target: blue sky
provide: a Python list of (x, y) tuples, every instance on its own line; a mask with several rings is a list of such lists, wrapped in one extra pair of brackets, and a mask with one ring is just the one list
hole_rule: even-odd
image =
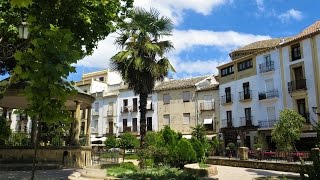
[[(158, 9), (162, 15), (168, 16), (173, 20), (174, 24), (173, 36), (169, 38), (175, 46), (175, 50), (167, 55), (176, 69), (176, 73), (170, 75), (177, 79), (208, 74), (217, 74), (216, 66), (220, 65), (226, 62), (230, 61), (228, 54), (234, 49), (252, 42), (265, 39), (290, 36), (295, 35), (316, 21), (320, 19), (320, 1), (316, 0), (213, 0), (135, 0), (134, 5), (148, 9), (152, 7)], [(81, 79), (81, 75), (85, 73), (108, 68), (110, 58), (119, 51), (113, 44), (115, 34), (111, 34), (108, 38), (100, 42), (93, 55), (80, 60), (76, 65), (77, 69), (77, 73), (69, 75), (69, 80), (77, 81)]]

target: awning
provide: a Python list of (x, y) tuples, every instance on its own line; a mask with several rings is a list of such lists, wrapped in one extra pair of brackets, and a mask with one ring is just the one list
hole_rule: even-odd
[(214, 120), (210, 119), (204, 119), (203, 124), (212, 124), (212, 121)]
[(182, 138), (191, 139), (192, 135), (182, 135)]
[(300, 137), (303, 138), (313, 137), (317, 137), (317, 133), (315, 132), (310, 132), (306, 133), (301, 133)]
[(206, 135), (207, 139), (208, 140), (212, 140), (212, 138), (217, 136), (217, 134), (214, 134), (210, 135)]

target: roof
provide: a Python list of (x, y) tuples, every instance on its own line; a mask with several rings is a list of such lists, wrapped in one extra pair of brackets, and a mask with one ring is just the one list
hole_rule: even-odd
[(297, 40), (303, 39), (304, 38), (315, 33), (319, 33), (320, 31), (320, 20), (319, 20), (317, 21), (303, 30), (303, 31), (296, 35), (291, 37), (292, 38), (287, 39), (287, 41), (284, 41), (286, 42), (282, 44), (287, 44)]
[(195, 84), (199, 82), (209, 76), (200, 76), (202, 77), (197, 77), (185, 79), (174, 80), (164, 81), (157, 85), (154, 89), (156, 91), (160, 91), (176, 89), (190, 88), (195, 86)]
[(215, 90), (219, 88), (219, 83), (214, 75), (210, 76), (209, 76), (195, 84), (196, 88), (196, 91), (200, 91)]
[(277, 46), (280, 42), (281, 42), (282, 38), (275, 38), (277, 39), (272, 39), (257, 41), (252, 43), (239, 48), (231, 52), (232, 53), (241, 51), (254, 50), (268, 48)]

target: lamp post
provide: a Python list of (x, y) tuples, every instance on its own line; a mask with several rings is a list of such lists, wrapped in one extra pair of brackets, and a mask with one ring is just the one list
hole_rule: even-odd
[[(22, 50), (26, 47), (25, 46), (23, 41), (21, 44), (16, 45), (4, 42), (2, 44), (2, 40), (3, 40), (0, 36), (0, 59), (1, 61), (9, 59), (13, 57), (14, 53), (18, 50)], [(28, 39), (29, 35), (29, 33), (28, 26), (26, 22), (22, 22), (19, 26), (19, 39), (25, 40)]]

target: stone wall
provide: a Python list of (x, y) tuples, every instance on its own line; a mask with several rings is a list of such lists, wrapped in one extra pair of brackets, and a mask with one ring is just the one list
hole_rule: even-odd
[[(37, 154), (37, 161), (40, 163), (50, 163), (59, 164), (65, 167), (74, 167), (81, 168), (92, 164), (91, 156), (91, 152), (92, 148), (90, 147), (39, 147)], [(0, 147), (0, 162), (5, 163), (31, 163), (33, 159), (34, 153), (34, 149), (30, 147)]]
[(222, 165), (227, 166), (242, 167), (259, 169), (274, 170), (279, 171), (294, 172), (298, 173), (301, 171), (302, 167), (303, 166), (299, 164), (289, 163), (271, 162), (247, 160), (230, 159), (226, 159), (211, 157), (210, 156), (207, 160), (207, 164)]

